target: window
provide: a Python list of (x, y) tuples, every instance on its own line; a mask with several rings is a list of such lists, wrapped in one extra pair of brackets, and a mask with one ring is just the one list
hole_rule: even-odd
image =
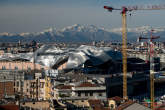
[(41, 68), (41, 71), (44, 72), (44, 68)]
[(99, 96), (102, 96), (102, 93), (99, 93)]
[(30, 71), (32, 69), (29, 67), (27, 67), (28, 71)]
[(85, 92), (85, 96), (88, 96), (88, 94), (89, 93)]
[(2, 66), (2, 70), (6, 70), (6, 67), (4, 66)]
[(41, 88), (44, 88), (44, 83), (41, 82), (40, 85)]
[(78, 92), (78, 96), (81, 96), (81, 94), (82, 93)]
[(112, 103), (110, 106), (111, 109), (114, 109), (114, 105)]
[(24, 83), (25, 82), (21, 81), (21, 87), (23, 87)]
[(19, 85), (19, 81), (17, 81), (17, 88)]
[(93, 96), (93, 92), (90, 92), (90, 96)]
[(15, 70), (18, 70), (18, 68), (19, 67), (15, 66)]

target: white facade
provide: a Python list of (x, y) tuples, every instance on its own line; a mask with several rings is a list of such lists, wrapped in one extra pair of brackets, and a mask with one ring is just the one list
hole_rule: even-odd
[(106, 98), (106, 87), (102, 86), (98, 87), (72, 87), (72, 97), (80, 97), (92, 99), (102, 99)]

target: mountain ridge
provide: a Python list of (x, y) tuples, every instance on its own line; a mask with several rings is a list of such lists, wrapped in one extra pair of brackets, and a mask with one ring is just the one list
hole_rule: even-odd
[[(75, 24), (71, 26), (68, 26), (62, 29), (50, 28), (45, 30), (41, 32), (31, 33), (23, 33), (15, 34), (9, 33), (3, 32), (5, 33), (0, 33), (0, 42), (18, 42), (19, 40), (27, 42), (30, 41), (34, 40), (38, 42), (82, 42), (101, 41), (121, 41), (122, 39), (121, 30), (122, 30), (121, 28), (107, 29), (103, 28), (99, 28), (93, 25), (85, 25)], [(151, 29), (154, 29), (154, 34), (160, 36), (164, 36), (165, 34), (165, 27), (161, 27), (153, 28), (149, 26), (143, 26), (139, 27), (133, 28), (128, 28), (127, 31), (128, 31), (127, 36), (128, 34), (128, 41), (136, 41), (137, 37), (141, 35), (147, 36), (151, 35), (150, 34)], [(165, 40), (165, 38), (161, 37), (161, 40)]]

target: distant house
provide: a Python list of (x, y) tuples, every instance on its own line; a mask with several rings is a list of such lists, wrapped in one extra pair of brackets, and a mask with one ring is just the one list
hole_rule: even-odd
[(119, 110), (151, 110), (151, 109), (146, 107), (142, 105), (131, 101), (128, 101), (122, 104), (115, 109)]
[(0, 105), (0, 110), (19, 110), (19, 106), (17, 105), (12, 104), (8, 104), (6, 105)]
[(87, 97), (89, 99), (105, 99), (106, 97), (106, 87), (101, 85), (92, 84), (91, 82), (84, 82), (74, 87), (72, 87), (72, 96), (75, 97), (85, 97), (83, 98)]
[(88, 102), (90, 106), (89, 108), (91, 108), (93, 110), (110, 110), (109, 107), (105, 107), (105, 105), (101, 102), (103, 101), (96, 99), (92, 99), (94, 100), (88, 100)]
[(11, 81), (6, 81), (4, 82), (0, 82), (0, 99), (8, 97), (13, 97), (15, 95), (14, 92), (14, 83)]
[[(68, 85), (59, 85), (55, 87), (53, 91), (57, 91), (55, 92), (54, 93), (54, 97), (56, 97), (56, 98), (61, 97), (61, 98), (66, 97), (71, 97), (72, 93), (72, 87), (74, 86)], [(55, 96), (57, 95), (57, 97)]]
[(19, 58), (8, 58), (4, 59), (0, 59), (0, 70), (33, 70), (35, 68), (37, 70), (43, 70), (41, 69), (48, 70), (49, 68), (50, 67), (43, 66), (39, 64), (28, 61), (30, 60)]
[(50, 78), (45, 77), (47, 78), (43, 79), (39, 79), (41, 78), (30, 80), (24, 80), (24, 84), (23, 91), (24, 96), (26, 96), (28, 98), (42, 100), (46, 100), (50, 99), (51, 95), (50, 92), (51, 94), (51, 87)]
[(115, 110), (150, 110), (152, 109), (145, 107), (147, 106), (142, 105), (131, 100), (128, 100), (126, 101), (121, 98), (117, 96), (113, 97), (108, 99), (108, 104), (110, 108), (110, 109)]

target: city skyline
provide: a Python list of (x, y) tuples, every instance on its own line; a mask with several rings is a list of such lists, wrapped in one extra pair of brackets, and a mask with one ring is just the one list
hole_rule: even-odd
[[(121, 27), (121, 19), (120, 12), (116, 12), (110, 13), (103, 9), (103, 6), (106, 5), (117, 7), (136, 5), (154, 5), (165, 4), (164, 0), (145, 0), (141, 1), (129, 0), (124, 0), (126, 1), (120, 0), (117, 1), (113, 0), (82, 0), (84, 1), (76, 0), (46, 0), (48, 1), (42, 0), (27, 0), (29, 1), (23, 0), (1, 0), (0, 3), (0, 33), (5, 32), (15, 33), (30, 32), (39, 32), (45, 29), (52, 27), (59, 29), (75, 24), (83, 24), (95, 25), (99, 27), (109, 28), (107, 29), (117, 28)], [(132, 16), (128, 16), (128, 27), (136, 27), (146, 25), (155, 27), (164, 26), (165, 26), (164, 20), (165, 16), (165, 11), (163, 10), (159, 10), (157, 11), (138, 11), (132, 12)]]

